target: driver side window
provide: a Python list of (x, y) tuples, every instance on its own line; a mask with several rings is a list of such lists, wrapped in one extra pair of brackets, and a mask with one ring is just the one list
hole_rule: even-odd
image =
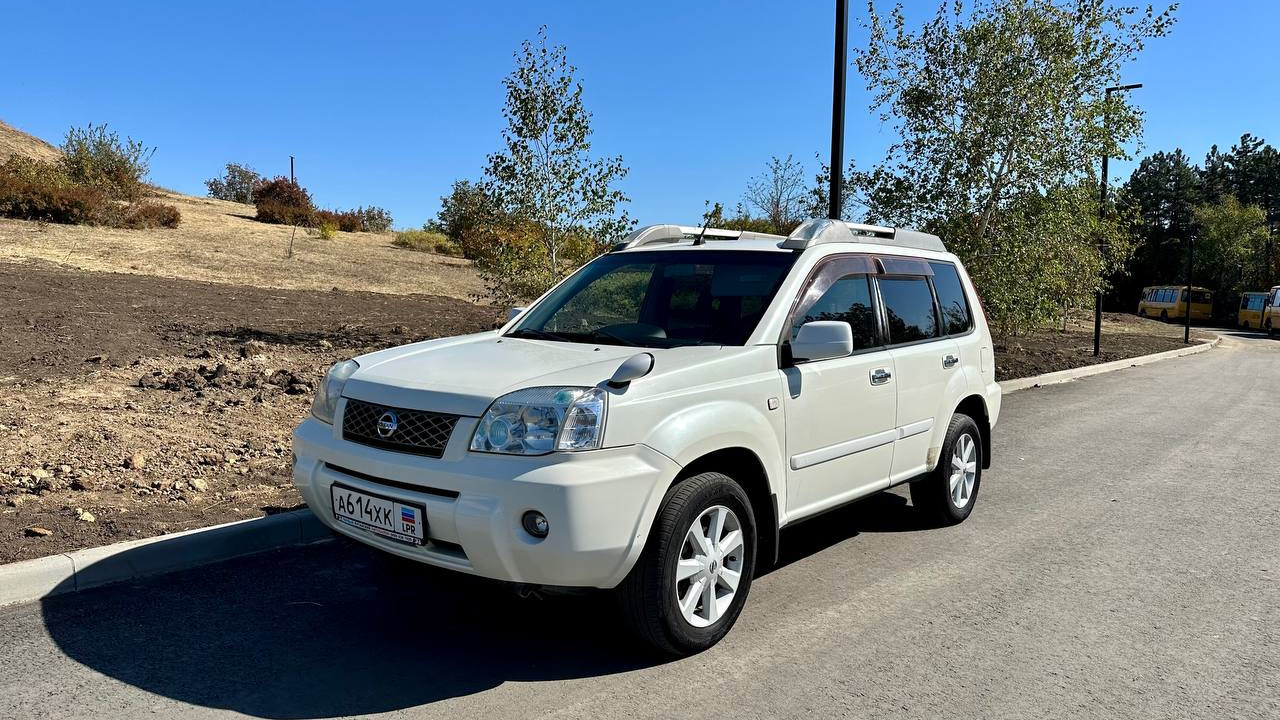
[(838, 321), (848, 323), (852, 329), (854, 352), (878, 346), (877, 322), (871, 298), (870, 284), (867, 274), (853, 274), (844, 276), (837, 280), (806, 310), (794, 317), (790, 337), (793, 342), (803, 324), (816, 321)]

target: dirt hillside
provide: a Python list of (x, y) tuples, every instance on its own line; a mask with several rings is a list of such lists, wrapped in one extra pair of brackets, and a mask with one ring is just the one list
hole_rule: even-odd
[[(302, 229), (257, 222), (254, 206), (156, 189), (154, 200), (176, 206), (183, 215), (178, 229), (133, 230), (49, 224), (0, 218), (0, 262), (43, 260), (82, 270), (116, 272), (268, 288), (442, 295), (467, 300), (474, 299), (483, 289), (468, 260), (393, 247), (391, 233), (338, 233), (335, 239), (325, 240)], [(15, 153), (46, 161), (56, 160), (61, 152), (48, 143), (0, 121), (0, 161)]]
[(0, 120), (0, 162), (12, 155), (16, 154), (47, 162), (52, 162), (62, 155), (57, 148), (47, 142), (29, 134), (22, 132)]

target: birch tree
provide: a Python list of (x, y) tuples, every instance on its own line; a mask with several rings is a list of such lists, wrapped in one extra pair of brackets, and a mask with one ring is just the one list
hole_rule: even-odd
[(568, 62), (565, 47), (550, 45), (545, 27), (540, 29), (536, 41), (525, 41), (515, 54), (516, 68), (502, 81), (506, 91), (504, 149), (489, 156), (484, 189), (500, 209), (501, 224), (489, 227), (492, 245), (480, 258), (477, 266), (496, 299), (522, 299), (537, 295), (579, 265), (603, 251), (629, 229), (632, 221), (617, 207), (629, 200), (615, 185), (628, 174), (621, 156), (593, 157), (591, 153), (591, 116), (582, 102), (583, 86), (576, 76), (577, 69)]

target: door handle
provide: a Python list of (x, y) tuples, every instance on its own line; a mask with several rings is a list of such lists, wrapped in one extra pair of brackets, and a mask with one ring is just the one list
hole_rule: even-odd
[(870, 381), (871, 385), (880, 385), (887, 384), (893, 375), (888, 371), (882, 368), (873, 370), (870, 374)]
[(949, 369), (953, 367), (958, 364), (959, 360), (956, 356), (952, 354), (947, 354), (943, 359), (943, 365), (944, 369)]

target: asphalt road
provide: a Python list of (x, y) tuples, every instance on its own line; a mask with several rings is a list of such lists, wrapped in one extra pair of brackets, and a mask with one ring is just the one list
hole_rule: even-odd
[(1211, 352), (1008, 396), (995, 441), (995, 467), (985, 475), (974, 514), (964, 525), (945, 529), (923, 528), (900, 493), (881, 495), (784, 532), (784, 564), (756, 581), (743, 617), (726, 641), (702, 655), (673, 662), (642, 655), (621, 640), (608, 603), (596, 596), (525, 600), (493, 595), (492, 587), (439, 573), (409, 574), (358, 546), (336, 542), (238, 560), (207, 568), (0, 610), (0, 718), (225, 717), (311, 718), (384, 713), (396, 717), (771, 718), (775, 717), (1072, 718), (1280, 718), (1280, 341), (1233, 337)]

